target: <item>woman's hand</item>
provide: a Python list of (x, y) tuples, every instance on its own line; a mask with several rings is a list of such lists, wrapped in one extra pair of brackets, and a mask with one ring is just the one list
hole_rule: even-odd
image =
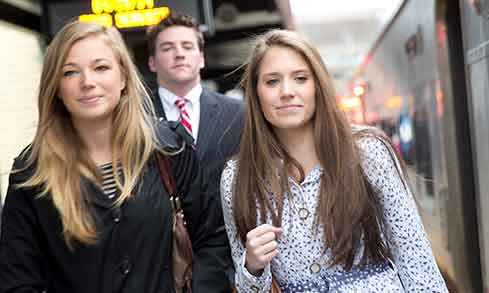
[(268, 224), (263, 224), (250, 231), (247, 233), (246, 248), (246, 259), (245, 266), (250, 273), (256, 276), (260, 275), (265, 266), (270, 263), (273, 258), (278, 254), (277, 247), (278, 245), (277, 240), (283, 232), (282, 228), (275, 227)]

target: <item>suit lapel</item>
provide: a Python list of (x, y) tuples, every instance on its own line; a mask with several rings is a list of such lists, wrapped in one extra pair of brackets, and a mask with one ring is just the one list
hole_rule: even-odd
[(162, 117), (166, 120), (167, 120), (166, 116), (161, 100), (158, 89), (157, 88), (155, 92), (153, 92), (152, 99), (155, 111), (156, 116), (158, 117)]
[(219, 105), (215, 96), (204, 88), (200, 98), (200, 110), (199, 127), (197, 143), (197, 154), (199, 158), (202, 158), (204, 154), (207, 150), (210, 141), (216, 139), (215, 135), (216, 127), (218, 121)]

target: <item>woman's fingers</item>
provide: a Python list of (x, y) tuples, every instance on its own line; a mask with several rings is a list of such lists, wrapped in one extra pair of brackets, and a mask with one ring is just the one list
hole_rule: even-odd
[(281, 228), (277, 228), (273, 227), (275, 228), (274, 232), (276, 235), (277, 240), (283, 233), (283, 229)]
[(253, 239), (258, 237), (262, 235), (263, 234), (270, 232), (274, 232), (274, 229), (275, 227), (269, 224), (263, 224), (253, 229), (247, 233), (247, 238), (249, 239)]
[(276, 240), (282, 233), (283, 229), (267, 224), (263, 224), (248, 232), (246, 244), (246, 267), (248, 268), (249, 272), (255, 274), (262, 270), (278, 253), (277, 248), (278, 244)]
[(263, 260), (263, 262), (267, 264), (270, 263), (275, 256), (278, 255), (278, 250), (274, 250), (262, 256)]
[(258, 255), (266, 255), (274, 251), (278, 246), (278, 242), (274, 240), (269, 242), (257, 248), (257, 250), (256, 250)]
[(266, 244), (267, 243), (276, 239), (276, 237), (275, 233), (270, 231), (260, 235), (254, 238), (250, 238), (248, 242), (251, 247), (258, 247)]
[(276, 239), (283, 233), (283, 229), (281, 228), (275, 227), (269, 224), (263, 224), (248, 232), (247, 235), (247, 242), (254, 241), (252, 242), (257, 242), (257, 244), (262, 244), (269, 241)]

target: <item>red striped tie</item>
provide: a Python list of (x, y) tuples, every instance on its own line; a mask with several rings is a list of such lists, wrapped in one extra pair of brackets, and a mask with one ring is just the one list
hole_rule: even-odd
[(188, 101), (188, 100), (184, 98), (178, 98), (175, 102), (175, 103), (178, 107), (180, 110), (180, 120), (182, 124), (190, 135), (192, 136), (192, 127), (190, 121), (191, 121), (187, 111), (186, 109), (186, 105)]

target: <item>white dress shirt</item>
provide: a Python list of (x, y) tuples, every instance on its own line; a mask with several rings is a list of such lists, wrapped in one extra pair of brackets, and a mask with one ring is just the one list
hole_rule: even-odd
[[(198, 133), (199, 129), (200, 109), (200, 97), (202, 93), (202, 86), (198, 83), (194, 88), (190, 90), (185, 97), (188, 101), (185, 107), (190, 118), (190, 122), (192, 127), (192, 135), (196, 144), (197, 141)], [(180, 110), (175, 103), (177, 99), (181, 98), (168, 90), (160, 86), (158, 90), (159, 95), (165, 112), (166, 118), (170, 121), (175, 121), (179, 120), (180, 114)]]

